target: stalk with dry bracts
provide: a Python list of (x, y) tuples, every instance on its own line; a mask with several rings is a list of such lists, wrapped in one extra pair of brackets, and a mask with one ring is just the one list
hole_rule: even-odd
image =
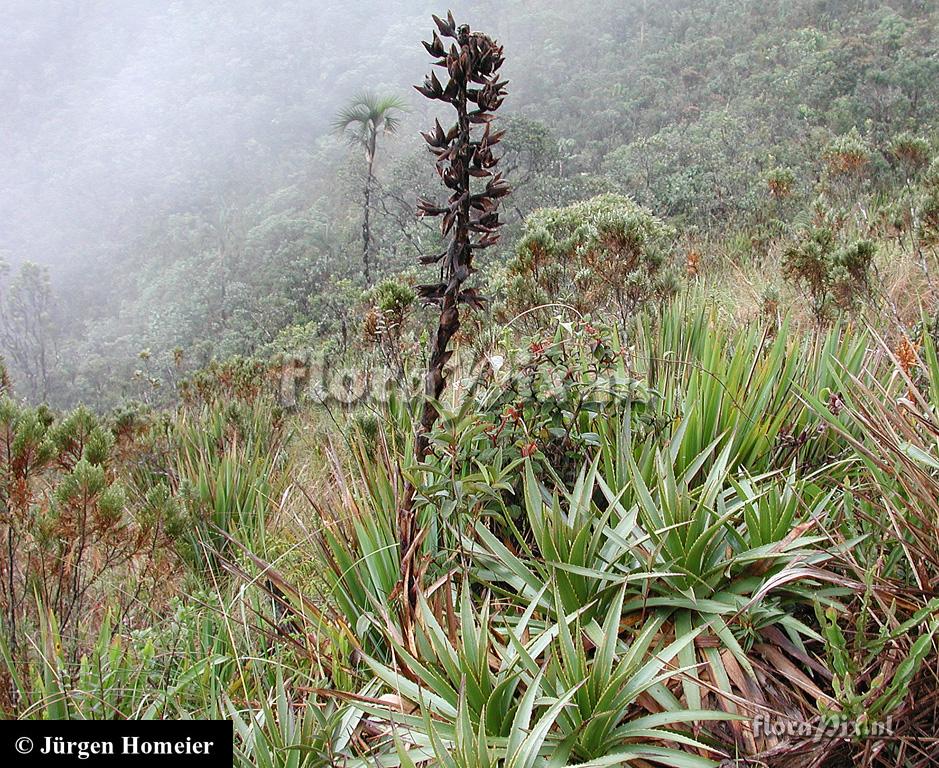
[[(417, 287), (418, 296), (426, 303), (439, 307), (439, 322), (431, 338), (424, 388), (425, 398), (416, 436), (415, 449), (417, 461), (422, 462), (430, 451), (429, 435), (438, 417), (436, 405), (446, 385), (445, 367), (453, 353), (450, 344), (460, 328), (460, 307), (480, 308), (485, 300), (475, 288), (466, 285), (473, 272), (474, 253), (498, 242), (500, 200), (509, 193), (509, 185), (495, 169), (498, 160), (493, 151), (503, 134), (492, 130), (493, 114), (504, 101), (506, 81), (500, 79), (499, 70), (504, 60), (502, 47), (486, 35), (456, 23), (449, 11), (446, 20), (433, 16), (437, 28), (430, 42), (422, 43), (435, 60), (433, 65), (447, 71), (445, 84), (433, 70), (416, 89), (427, 98), (449, 104), (456, 112), (456, 122), (446, 130), (436, 120), (434, 129), (422, 134), (436, 160), (436, 171), (451, 194), (443, 204), (421, 199), (417, 208), (420, 216), (442, 216), (441, 231), (448, 243), (444, 251), (421, 259), (422, 263), (439, 265), (439, 281)], [(413, 499), (415, 490), (409, 483), (398, 518), (404, 625), (416, 606), (418, 577), (415, 568), (415, 556), (422, 537), (416, 527)]]

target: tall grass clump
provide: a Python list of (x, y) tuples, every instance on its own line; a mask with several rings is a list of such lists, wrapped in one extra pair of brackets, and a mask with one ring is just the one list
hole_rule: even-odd
[(191, 562), (211, 560), (211, 553), (227, 549), (230, 536), (258, 554), (266, 552), (266, 529), (271, 510), (276, 508), (287, 485), (287, 444), (289, 440), (289, 426), (279, 408), (266, 397), (250, 400), (212, 401), (182, 410), (174, 426), (176, 451), (175, 469), (181, 496), (185, 499), (192, 523), (181, 549)]

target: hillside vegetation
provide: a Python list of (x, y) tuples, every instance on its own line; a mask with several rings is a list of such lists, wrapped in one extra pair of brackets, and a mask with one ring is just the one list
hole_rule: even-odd
[[(19, 34), (5, 48), (3, 66), (10, 75), (4, 133), (15, 138), (3, 152), (4, 255), (13, 266), (3, 293), (4, 352), (20, 393), (36, 401), (113, 407), (126, 397), (165, 402), (188, 372), (234, 354), (268, 356), (291, 346), (316, 349), (356, 334), (362, 314), (361, 229), (364, 161), (329, 128), (346, 101), (364, 89), (406, 100), (396, 135), (379, 137), (371, 206), (374, 279), (413, 280), (414, 259), (437, 249), (433, 226), (413, 219), (416, 197), (435, 188), (418, 131), (431, 124), (434, 112), (412, 89), (425, 70), (417, 35), (432, 10), (405, 3), (317, 8), (286, 0), (267, 12), (230, 3), (207, 3), (182, 14), (132, 2), (121, 15), (106, 5), (52, 23), (30, 2), (14, 7)], [(935, 254), (936, 170), (914, 143), (935, 141), (936, 8), (922, 2), (636, 2), (540, 3), (536, 14), (523, 2), (477, 3), (453, 11), (504, 43), (510, 94), (502, 111), (503, 171), (513, 187), (502, 244), (481, 263), (499, 292), (498, 269), (511, 258), (525, 217), (538, 207), (558, 207), (610, 192), (626, 194), (678, 229), (668, 261), (682, 273), (688, 254), (695, 254), (697, 274), (736, 315), (751, 312), (767, 297), (803, 307), (800, 291), (791, 291), (779, 268), (780, 253), (821, 216), (850, 238), (870, 238), (880, 244), (878, 294), (908, 322), (919, 314), (908, 289), (906, 264)], [(846, 142), (856, 144), (862, 161), (856, 169), (842, 168), (829, 150)], [(133, 55), (99, 44), (99, 37), (120, 34), (141, 41)], [(43, 46), (53, 51), (44, 70), (24, 69), (30, 52)], [(39, 307), (42, 319), (32, 329), (16, 312), (18, 302)], [(78, 126), (69, 107), (93, 98), (94, 116)], [(49, 267), (51, 284), (18, 268), (27, 259)], [(320, 30), (349, 29), (342, 42)]]

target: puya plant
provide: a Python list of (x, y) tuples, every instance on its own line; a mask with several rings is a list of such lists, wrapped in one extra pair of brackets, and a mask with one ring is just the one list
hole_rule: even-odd
[[(417, 461), (421, 463), (431, 450), (429, 434), (438, 418), (437, 404), (446, 384), (445, 366), (452, 355), (451, 343), (460, 328), (460, 307), (479, 308), (485, 301), (475, 288), (466, 285), (472, 274), (475, 252), (497, 243), (500, 224), (498, 209), (501, 199), (509, 193), (509, 184), (494, 170), (498, 161), (493, 152), (503, 133), (491, 130), (494, 113), (504, 100), (506, 81), (500, 80), (499, 71), (504, 61), (502, 47), (485, 34), (472, 31), (468, 25), (457, 25), (449, 11), (446, 20), (433, 16), (437, 28), (430, 42), (422, 43), (437, 65), (449, 74), (444, 85), (433, 71), (417, 89), (426, 98), (450, 105), (456, 111), (456, 122), (446, 131), (436, 120), (434, 130), (422, 134), (436, 159), (436, 171), (450, 194), (444, 204), (423, 200), (419, 201), (418, 215), (442, 217), (441, 232), (447, 243), (446, 249), (421, 261), (439, 266), (439, 281), (417, 287), (417, 294), (424, 302), (439, 307), (438, 325), (431, 338), (424, 388), (425, 399), (416, 432), (415, 451)], [(413, 500), (416, 488), (410, 483), (400, 510), (398, 526), (405, 619), (416, 605), (416, 582), (413, 561), (420, 540)]]
[[(451, 355), (450, 342), (460, 327), (459, 306), (464, 305), (478, 309), (484, 301), (475, 288), (463, 287), (472, 274), (474, 252), (489, 247), (498, 241), (500, 199), (509, 193), (509, 185), (494, 169), (498, 161), (493, 152), (503, 133), (490, 131), (494, 112), (504, 101), (506, 81), (499, 80), (499, 70), (503, 62), (502, 47), (485, 34), (471, 31), (468, 25), (456, 26), (451, 13), (445, 21), (434, 16), (440, 35), (435, 32), (432, 41), (423, 45), (436, 60), (433, 65), (447, 69), (450, 78), (444, 87), (433, 71), (417, 89), (427, 98), (450, 104), (457, 113), (457, 122), (445, 132), (437, 120), (433, 131), (422, 134), (436, 158), (437, 173), (451, 194), (444, 205), (425, 200), (419, 202), (419, 215), (442, 217), (441, 232), (449, 242), (445, 251), (421, 259), (423, 263), (440, 265), (440, 281), (418, 286), (418, 294), (423, 301), (440, 307), (438, 326), (432, 339), (425, 384), (426, 401), (423, 408), (417, 450), (423, 457), (428, 448), (427, 434), (438, 417), (434, 403), (439, 398), (445, 387), (445, 366)], [(439, 35), (453, 40), (448, 49)]]

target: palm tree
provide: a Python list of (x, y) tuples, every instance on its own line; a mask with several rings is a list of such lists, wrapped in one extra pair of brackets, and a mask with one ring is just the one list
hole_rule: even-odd
[(400, 98), (393, 96), (377, 96), (367, 90), (350, 101), (338, 114), (333, 123), (334, 130), (345, 138), (354, 146), (362, 147), (365, 151), (366, 161), (366, 178), (364, 190), (362, 235), (363, 241), (363, 263), (366, 286), (371, 285), (369, 256), (371, 247), (370, 216), (370, 202), (374, 178), (374, 166), (378, 135), (382, 133), (390, 134), (395, 132), (399, 124), (399, 113), (405, 111), (406, 105)]

